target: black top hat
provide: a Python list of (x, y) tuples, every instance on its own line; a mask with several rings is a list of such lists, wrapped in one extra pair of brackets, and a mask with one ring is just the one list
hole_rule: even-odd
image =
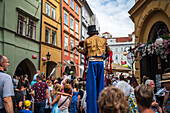
[(96, 25), (91, 25), (89, 26), (88, 27), (88, 31), (87, 33), (88, 35), (93, 34), (98, 34), (98, 31), (96, 29)]

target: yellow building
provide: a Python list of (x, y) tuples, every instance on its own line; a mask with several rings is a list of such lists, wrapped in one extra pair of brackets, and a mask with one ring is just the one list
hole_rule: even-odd
[[(131, 8), (129, 12), (131, 20), (134, 22), (135, 26), (135, 41), (139, 43), (146, 43), (149, 41), (155, 41), (159, 36), (164, 35), (168, 35), (170, 30), (170, 0), (136, 0), (136, 1), (135, 5)], [(141, 78), (145, 75), (154, 80), (160, 80), (156, 77), (159, 77), (161, 80), (161, 76), (165, 68), (170, 67), (170, 55), (168, 55), (167, 61), (160, 59), (161, 58), (157, 55), (155, 54), (152, 56), (148, 56), (147, 54), (144, 58), (143, 56), (142, 59), (138, 57), (136, 60), (136, 64), (135, 65), (136, 69), (135, 76), (137, 76), (137, 78)]]
[[(41, 50), (40, 70), (41, 74), (43, 72), (45, 72), (47, 76), (52, 76), (57, 77), (61, 76), (61, 67), (57, 67), (61, 61), (61, 19), (60, 0), (43, 0), (43, 4), (42, 19), (42, 26)], [(50, 59), (47, 58), (48, 55), (50, 55), (49, 57)]]

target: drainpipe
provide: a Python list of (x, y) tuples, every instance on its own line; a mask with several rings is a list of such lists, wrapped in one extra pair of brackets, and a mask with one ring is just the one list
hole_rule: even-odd
[[(82, 41), (82, 7), (83, 7), (82, 5), (80, 12), (81, 10), (80, 15), (80, 41)], [(81, 66), (82, 57), (82, 54), (80, 54), (80, 61), (79, 62)], [(80, 72), (81, 69), (79, 67), (79, 71), (80, 77), (84, 77), (82, 76), (84, 75), (81, 76), (81, 70)]]
[[(62, 58), (63, 54), (62, 56), (63, 52), (62, 49), (63, 51), (62, 42), (63, 44), (62, 35), (63, 37), (62, 30), (62, 25), (63, 27), (62, 22), (62, 0), (60, 0), (60, 11), (61, 15), (60, 13), (61, 25), (61, 64), (63, 60), (63, 56)], [(62, 76), (62, 66), (61, 68), (61, 78)]]
[(42, 32), (42, 19), (43, 5), (43, 0), (41, 0), (41, 14), (40, 27), (40, 35), (39, 48), (39, 64), (38, 68), (40, 71), (40, 67), (41, 57), (41, 46)]

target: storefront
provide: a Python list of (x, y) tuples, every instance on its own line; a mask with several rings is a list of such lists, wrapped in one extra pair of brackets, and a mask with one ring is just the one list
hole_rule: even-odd
[[(136, 69), (135, 76), (141, 78), (137, 81), (141, 81), (142, 76), (146, 74), (149, 78), (154, 80), (156, 84), (156, 87), (159, 87), (159, 81), (155, 81), (161, 79), (161, 76), (164, 71), (167, 67), (170, 67), (170, 56), (167, 52), (169, 48), (169, 46), (165, 45), (167, 46), (165, 51), (160, 51), (160, 53), (157, 53), (157, 51), (156, 46), (158, 45), (155, 45), (157, 39), (161, 37), (163, 42), (159, 45), (160, 47), (157, 47), (159, 49), (163, 44), (164, 46), (164, 42), (167, 42), (167, 44), (170, 44), (166, 41), (169, 41), (167, 37), (168, 37), (170, 30), (170, 7), (169, 5), (170, 1), (168, 0), (137, 0), (135, 4), (130, 10), (129, 12), (131, 20), (134, 22), (135, 26), (135, 37), (136, 47), (141, 46), (145, 49), (143, 49), (137, 54), (141, 54), (136, 58)], [(150, 55), (149, 50), (151, 48), (152, 53)], [(150, 44), (152, 47), (149, 48)], [(167, 53), (162, 53), (162, 52), (166, 52)], [(163, 57), (166, 56), (166, 58)]]

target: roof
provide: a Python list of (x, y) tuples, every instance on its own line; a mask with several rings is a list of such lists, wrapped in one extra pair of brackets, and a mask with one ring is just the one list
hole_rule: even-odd
[(105, 32), (102, 34), (109, 34), (111, 33)]
[(132, 37), (123, 37), (119, 38), (116, 38), (116, 42), (131, 42), (132, 41)]

